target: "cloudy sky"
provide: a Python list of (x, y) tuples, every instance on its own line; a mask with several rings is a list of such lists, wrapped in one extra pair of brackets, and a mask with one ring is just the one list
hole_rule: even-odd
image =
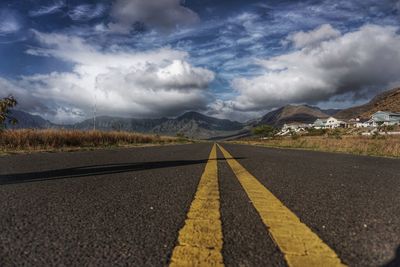
[(92, 117), (95, 105), (98, 114), (106, 115), (143, 118), (179, 115), (188, 110), (196, 110), (209, 115), (243, 121), (261, 115), (270, 110), (289, 103), (317, 105), (323, 108), (342, 108), (365, 102), (378, 92), (400, 85), (400, 0), (372, 0), (302, 1), (266, 0), (262, 1), (242, 0), (99, 0), (95, 1), (67, 0), (1, 0), (0, 8), (0, 97), (12, 94), (19, 100), (19, 108), (59, 123), (68, 123)]

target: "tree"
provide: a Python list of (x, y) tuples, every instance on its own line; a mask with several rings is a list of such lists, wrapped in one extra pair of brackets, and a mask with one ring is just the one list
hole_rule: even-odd
[(266, 137), (271, 137), (276, 133), (276, 129), (273, 127), (269, 125), (261, 125), (252, 129), (253, 134)]
[(0, 128), (5, 128), (5, 123), (7, 122), (11, 124), (16, 124), (17, 122), (18, 121), (14, 118), (10, 116), (10, 109), (16, 106), (18, 104), (17, 103), (16, 99), (12, 96), (9, 96), (2, 99), (0, 99)]

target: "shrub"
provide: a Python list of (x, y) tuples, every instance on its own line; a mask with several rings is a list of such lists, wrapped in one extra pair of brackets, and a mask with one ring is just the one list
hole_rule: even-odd
[(327, 129), (323, 129), (309, 128), (308, 131), (307, 135), (310, 136), (322, 136), (326, 134), (327, 133)]
[(253, 134), (255, 135), (267, 137), (271, 137), (275, 135), (277, 131), (275, 128), (269, 125), (259, 125), (261, 126), (254, 127), (252, 130)]
[(17, 103), (16, 99), (12, 96), (8, 96), (0, 100), (0, 129), (6, 128), (5, 127), (5, 123), (7, 122), (12, 124), (16, 124), (17, 122), (18, 121), (14, 118), (10, 116), (10, 109), (16, 106), (18, 104)]
[(335, 129), (332, 131), (328, 133), (328, 136), (332, 138), (338, 139), (342, 139), (342, 134), (340, 130), (336, 128), (337, 129)]

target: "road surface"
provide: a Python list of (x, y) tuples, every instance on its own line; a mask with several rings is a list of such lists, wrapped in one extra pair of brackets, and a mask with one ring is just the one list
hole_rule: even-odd
[(241, 145), (202, 143), (198, 144), (64, 153), (46, 153), (0, 157), (0, 266), (155, 266), (205, 264), (233, 266), (306, 266), (310, 264), (332, 266), (400, 266), (400, 159), (393, 159), (307, 151), (275, 149)]

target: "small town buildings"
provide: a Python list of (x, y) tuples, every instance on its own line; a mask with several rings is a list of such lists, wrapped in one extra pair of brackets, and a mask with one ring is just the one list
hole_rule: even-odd
[(306, 131), (306, 129), (312, 127), (308, 124), (295, 122), (291, 123), (284, 124), (281, 130), (281, 131), (276, 134), (278, 136), (283, 136), (287, 135), (291, 133), (297, 133)]
[(377, 125), (400, 125), (400, 113), (378, 111), (371, 116), (371, 120)]
[(347, 123), (347, 127), (350, 128), (359, 128), (374, 127), (374, 122), (370, 119), (363, 119), (358, 118), (354, 119), (350, 119)]
[(330, 118), (318, 119), (316, 120), (313, 125), (316, 129), (334, 128), (343, 127), (343, 128), (346, 127), (346, 122), (342, 121), (339, 120), (333, 117), (328, 117)]
[(293, 131), (304, 130), (307, 128), (311, 127), (310, 126), (309, 124), (301, 123), (293, 122), (295, 123), (288, 123), (283, 125), (282, 130), (289, 130), (289, 129)]

